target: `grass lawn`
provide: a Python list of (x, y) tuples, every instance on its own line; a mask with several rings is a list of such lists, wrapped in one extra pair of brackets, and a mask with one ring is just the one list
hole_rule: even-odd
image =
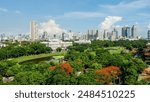
[(112, 54), (120, 54), (124, 49), (124, 47), (107, 47), (109, 48), (104, 48), (106, 49)]
[(64, 56), (53, 56), (53, 58), (57, 59), (64, 58)]
[(11, 59), (11, 60), (15, 60), (14, 61), (19, 63), (30, 60), (35, 59), (43, 58), (47, 57), (56, 56), (60, 57), (60, 55), (62, 59), (62, 55), (63, 57), (65, 53), (63, 53), (59, 52), (61, 53), (56, 53), (42, 54), (36, 55), (24, 56), (16, 58)]

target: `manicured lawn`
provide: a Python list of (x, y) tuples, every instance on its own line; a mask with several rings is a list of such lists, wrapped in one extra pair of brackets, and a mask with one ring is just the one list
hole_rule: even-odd
[(60, 57), (60, 55), (62, 59), (62, 55), (63, 57), (65, 53), (52, 53), (48, 54), (42, 54), (36, 55), (24, 56), (16, 58), (10, 59), (13, 60), (16, 62), (21, 63), (25, 61), (36, 59), (43, 58), (47, 57), (56, 56)]
[(120, 54), (124, 49), (124, 47), (107, 47), (109, 48), (104, 48), (106, 49), (112, 54)]
[(57, 59), (64, 58), (64, 56), (53, 56), (53, 58)]

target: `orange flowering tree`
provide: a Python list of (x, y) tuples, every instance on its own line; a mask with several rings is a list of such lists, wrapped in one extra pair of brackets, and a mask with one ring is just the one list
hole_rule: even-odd
[(120, 67), (114, 66), (108, 66), (110, 67), (103, 68), (99, 70), (96, 70), (96, 73), (101, 75), (103, 76), (99, 79), (96, 79), (99, 81), (103, 83), (108, 84), (113, 83), (111, 82), (115, 83), (114, 79), (115, 80), (119, 78), (118, 77), (121, 73), (120, 69), (118, 68)]
[[(62, 68), (64, 70), (65, 70), (67, 76), (69, 76), (73, 71), (73, 69), (70, 64), (66, 62), (66, 63), (59, 64), (58, 66)], [(56, 66), (52, 66), (51, 68), (50, 66), (50, 69), (55, 70), (56, 68)]]

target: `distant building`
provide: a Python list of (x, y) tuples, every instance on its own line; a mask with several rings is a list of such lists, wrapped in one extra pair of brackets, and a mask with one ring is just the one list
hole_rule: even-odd
[(69, 40), (73, 40), (73, 36), (74, 34), (71, 30), (68, 32), (68, 36)]
[(34, 21), (32, 21), (30, 25), (30, 28), (31, 40), (34, 41), (38, 39), (38, 24)]
[(131, 37), (134, 39), (136, 39), (138, 36), (137, 28), (134, 24), (131, 29)]
[(47, 47), (51, 47), (54, 51), (58, 48), (61, 47), (59, 48), (65, 49), (69, 46), (72, 46), (72, 42), (64, 42), (61, 40), (57, 39), (53, 39), (47, 42), (41, 42), (41, 43), (46, 45)]
[(41, 35), (42, 40), (47, 40), (48, 38), (48, 34), (45, 30), (45, 32), (43, 32), (42, 37)]
[(123, 27), (122, 30), (122, 37), (126, 38), (130, 38), (131, 35), (131, 31), (130, 27)]
[(96, 39), (97, 41), (99, 34), (98, 36), (99, 32), (97, 29), (94, 36), (95, 41)]
[(99, 36), (98, 34), (99, 34), (98, 30), (90, 30), (92, 31), (88, 30), (87, 35), (87, 40), (97, 40)]
[(111, 42), (112, 41), (116, 41), (118, 38), (118, 32), (115, 28), (112, 32), (112, 33), (110, 37)]
[(105, 30), (104, 29), (103, 39), (106, 40), (108, 39), (108, 32)]
[(8, 45), (1, 43), (0, 44), (0, 48), (5, 47)]
[(148, 30), (148, 40), (150, 40), (150, 30)]
[(83, 44), (91, 44), (91, 41), (89, 40), (80, 40), (78, 41), (74, 41), (74, 43)]

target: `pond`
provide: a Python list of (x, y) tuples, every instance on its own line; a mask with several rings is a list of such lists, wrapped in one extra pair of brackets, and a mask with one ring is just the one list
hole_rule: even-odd
[(34, 63), (38, 63), (43, 61), (47, 61), (52, 59), (52, 57), (41, 57), (43, 58), (38, 58), (29, 60), (19, 63), (20, 64), (25, 64)]

